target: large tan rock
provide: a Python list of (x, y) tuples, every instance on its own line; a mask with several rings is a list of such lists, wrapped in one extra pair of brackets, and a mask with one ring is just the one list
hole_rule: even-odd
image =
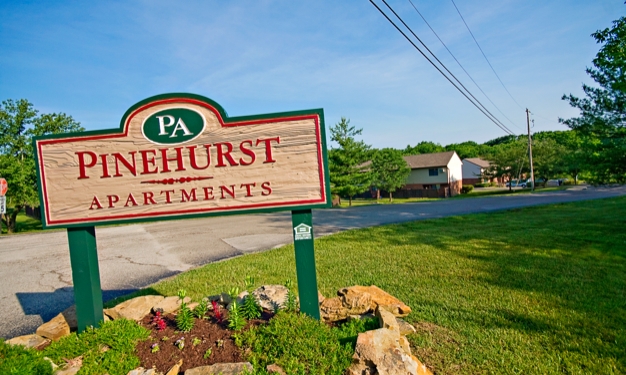
[(256, 298), (262, 308), (272, 311), (277, 310), (277, 308), (281, 308), (284, 307), (288, 292), (288, 288), (282, 285), (263, 285), (253, 291), (252, 293)]
[(73, 305), (68, 308), (64, 310), (64, 311), (60, 313), (64, 316), (65, 320), (69, 326), (71, 331), (76, 331), (78, 326), (77, 320), (76, 309), (76, 305)]
[(352, 364), (345, 373), (349, 375), (377, 374), (382, 375), (421, 375), (425, 373), (420, 373), (420, 363), (410, 353), (406, 353), (403, 347), (405, 343), (399, 332), (384, 328), (365, 332), (358, 335)]
[(213, 365), (207, 366), (202, 366), (191, 369), (185, 370), (185, 375), (235, 375), (247, 373), (252, 373), (253, 369), (252, 365), (248, 362), (244, 362), (240, 363), (218, 363)]
[(348, 318), (349, 314), (348, 310), (343, 304), (343, 300), (339, 297), (332, 298), (328, 298), (323, 301), (320, 306), (320, 312), (321, 318), (325, 321), (329, 322), (333, 322), (343, 320)]
[(164, 299), (164, 296), (151, 295), (146, 296), (139, 296), (121, 303), (113, 308), (104, 310), (104, 313), (114, 320), (122, 318), (138, 321), (142, 319), (149, 314), (152, 308)]
[(415, 333), (416, 331), (415, 327), (401, 318), (396, 318), (396, 320), (399, 326), (401, 336), (402, 335), (407, 335)]
[(16, 345), (20, 345), (24, 346), (28, 348), (39, 348), (49, 343), (49, 340), (40, 336), (36, 334), (31, 334), (29, 335), (19, 336), (6, 341), (7, 344)]
[[(152, 309), (153, 312), (161, 309), (164, 315), (172, 313), (176, 311), (180, 308), (181, 302), (180, 298), (176, 296), (168, 296), (153, 306)], [(184, 301), (187, 304), (191, 302), (191, 298), (185, 296)]]
[(352, 296), (367, 293), (371, 298), (370, 310), (375, 311), (378, 306), (392, 313), (397, 317), (402, 317), (406, 316), (411, 312), (411, 308), (395, 297), (374, 285), (368, 286), (357, 286), (359, 285), (341, 289), (338, 291), (338, 295), (343, 298), (345, 296)]
[(166, 375), (178, 375), (181, 367), (183, 363), (183, 361), (181, 358), (178, 362), (167, 371)]
[(162, 375), (162, 373), (153, 368), (151, 369), (144, 369), (143, 367), (139, 367), (139, 368), (132, 370), (126, 374), (129, 375)]
[(376, 316), (378, 319), (380, 328), (385, 328), (396, 331), (396, 332), (400, 333), (400, 328), (395, 316), (390, 312), (383, 309), (377, 308), (376, 312)]
[(352, 288), (345, 288), (340, 291), (340, 297), (342, 301), (344, 307), (348, 309), (348, 315), (360, 315), (372, 310), (372, 298), (370, 294), (366, 292), (359, 291), (359, 290)]
[(54, 341), (58, 341), (61, 337), (69, 336), (70, 332), (70, 327), (66, 321), (62, 313), (60, 313), (54, 318), (48, 322), (38, 327), (35, 334)]

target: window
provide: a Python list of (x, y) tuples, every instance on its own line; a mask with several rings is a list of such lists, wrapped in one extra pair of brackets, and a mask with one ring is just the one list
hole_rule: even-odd
[(429, 176), (438, 176), (438, 169), (436, 168), (430, 168), (429, 171)]

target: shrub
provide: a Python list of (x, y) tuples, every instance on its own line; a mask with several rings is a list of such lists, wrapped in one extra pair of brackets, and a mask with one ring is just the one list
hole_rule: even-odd
[(267, 365), (275, 363), (284, 369), (287, 374), (315, 374), (342, 375), (350, 364), (353, 353), (353, 342), (349, 339), (363, 329), (367, 323), (355, 323), (343, 331), (336, 328), (331, 328), (325, 324), (303, 314), (292, 313), (280, 310), (268, 324), (255, 327), (241, 334), (239, 344), (249, 350), (246, 359), (250, 361), (256, 369), (265, 369)]
[(4, 340), (0, 339), (0, 374), (13, 375), (50, 375), (53, 373), (51, 364), (47, 361), (43, 359), (42, 353), (32, 349), (27, 349), (20, 345), (11, 345), (4, 342)]
[[(58, 341), (54, 342), (43, 351), (42, 355), (50, 358), (55, 364), (62, 365), (66, 359), (70, 359), (83, 356), (83, 365), (81, 369), (81, 374), (96, 374), (125, 375), (130, 371), (140, 365), (139, 359), (135, 353), (135, 347), (138, 341), (145, 339), (149, 336), (149, 331), (140, 326), (136, 322), (122, 319), (103, 323), (98, 329), (90, 328), (79, 334), (74, 333)], [(101, 349), (105, 347), (109, 347), (105, 352)]]
[(463, 185), (461, 189), (461, 194), (467, 194), (474, 190), (474, 186), (472, 185)]

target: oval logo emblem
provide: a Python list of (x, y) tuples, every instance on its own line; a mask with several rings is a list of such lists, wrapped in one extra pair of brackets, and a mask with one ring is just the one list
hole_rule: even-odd
[(142, 126), (142, 132), (145, 138), (154, 143), (170, 145), (184, 143), (192, 140), (199, 136), (203, 131), (205, 127), (205, 121), (204, 117), (201, 113), (191, 109), (185, 108), (170, 108), (154, 113), (145, 119)]

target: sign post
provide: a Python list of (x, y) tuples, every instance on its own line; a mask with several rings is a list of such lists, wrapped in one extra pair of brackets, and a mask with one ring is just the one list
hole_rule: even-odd
[(67, 228), (73, 284), (79, 333), (89, 326), (97, 327), (104, 319), (103, 314), (103, 304), (96, 245), (95, 227), (94, 226), (82, 228)]
[(146, 99), (131, 107), (122, 118), (119, 129), (35, 137), (33, 143), (35, 148), (43, 228), (67, 228), (79, 329), (96, 324), (102, 319), (102, 294), (100, 285), (94, 226), (103, 225), (168, 220), (233, 214), (292, 211), (298, 282), (302, 311), (319, 319), (311, 209), (331, 207), (330, 189), (323, 110), (319, 109), (229, 118), (220, 105), (208, 98), (192, 94), (163, 94)]
[(4, 178), (0, 178), (0, 236), (2, 233), (2, 216), (7, 213), (6, 212), (6, 198), (5, 196), (8, 190), (8, 186), (7, 182)]
[(316, 275), (313, 229), (312, 222), (312, 214), (311, 210), (299, 210), (297, 211), (292, 211), (292, 220), (294, 232), (294, 241), (296, 268), (297, 273), (298, 287), (300, 298), (300, 311), (318, 320), (320, 319), (319, 302)]

